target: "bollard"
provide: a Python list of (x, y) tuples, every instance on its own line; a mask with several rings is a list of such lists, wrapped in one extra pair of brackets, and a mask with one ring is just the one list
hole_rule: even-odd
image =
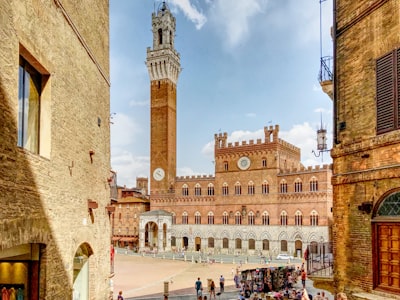
[(164, 296), (168, 296), (169, 294), (169, 283), (168, 281), (164, 281)]

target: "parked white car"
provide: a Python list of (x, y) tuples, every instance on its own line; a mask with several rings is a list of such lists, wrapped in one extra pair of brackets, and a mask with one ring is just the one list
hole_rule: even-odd
[(287, 254), (278, 254), (278, 257), (277, 255), (276, 259), (281, 260), (295, 259), (294, 258), (294, 257)]

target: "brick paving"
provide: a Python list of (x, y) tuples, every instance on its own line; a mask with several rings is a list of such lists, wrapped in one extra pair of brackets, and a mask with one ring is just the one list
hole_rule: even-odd
[[(124, 298), (127, 300), (133, 299), (137, 300), (142, 299), (163, 299), (164, 289), (164, 282), (169, 282), (169, 299), (195, 299), (194, 283), (200, 276), (206, 291), (208, 277), (214, 281), (217, 287), (216, 292), (219, 292), (219, 278), (222, 274), (225, 278), (225, 292), (216, 300), (231, 299), (237, 299), (237, 290), (234, 285), (232, 272), (232, 268), (236, 269), (236, 264), (230, 263), (222, 263), (206, 264), (189, 261), (182, 261), (145, 256), (116, 253), (115, 258), (115, 275), (113, 279), (114, 300), (118, 296), (118, 291), (122, 290)], [(242, 265), (242, 270), (266, 267), (264, 265), (253, 263)], [(308, 282), (307, 289), (312, 295), (316, 294), (316, 290), (312, 287), (312, 283)], [(334, 298), (328, 293), (329, 299)]]

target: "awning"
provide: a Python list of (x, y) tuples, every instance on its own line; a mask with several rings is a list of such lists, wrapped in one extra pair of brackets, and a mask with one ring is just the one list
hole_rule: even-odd
[(136, 237), (122, 237), (120, 240), (120, 241), (125, 242), (132, 242), (137, 241), (138, 238)]
[(112, 237), (112, 241), (116, 241), (120, 240), (121, 237)]

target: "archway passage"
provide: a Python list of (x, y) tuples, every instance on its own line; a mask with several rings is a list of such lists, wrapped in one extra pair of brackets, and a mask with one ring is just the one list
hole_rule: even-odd
[(183, 243), (181, 244), (183, 244), (183, 248), (186, 249), (188, 249), (188, 246), (189, 242), (188, 237), (184, 236), (186, 237), (181, 238), (183, 239)]
[(89, 299), (89, 258), (93, 253), (92, 248), (87, 244), (85, 243), (80, 245), (75, 254), (74, 258), (73, 267), (74, 265), (73, 274), (73, 300), (78, 299)]
[(200, 237), (196, 237), (195, 240), (195, 247), (196, 251), (199, 251), (201, 248), (201, 239)]
[(301, 258), (302, 256), (302, 242), (299, 238), (299, 240), (296, 240), (295, 243), (295, 251), (296, 257)]
[(158, 245), (158, 227), (156, 223), (154, 222), (148, 222), (145, 227), (145, 245), (146, 247), (150, 247), (150, 249), (154, 249), (153, 248), (157, 249)]
[(396, 192), (386, 197), (381, 203), (376, 211), (373, 221), (374, 257), (378, 258), (374, 262), (375, 275), (374, 282), (375, 288), (381, 289), (397, 293), (400, 293), (400, 218), (400, 192)]

